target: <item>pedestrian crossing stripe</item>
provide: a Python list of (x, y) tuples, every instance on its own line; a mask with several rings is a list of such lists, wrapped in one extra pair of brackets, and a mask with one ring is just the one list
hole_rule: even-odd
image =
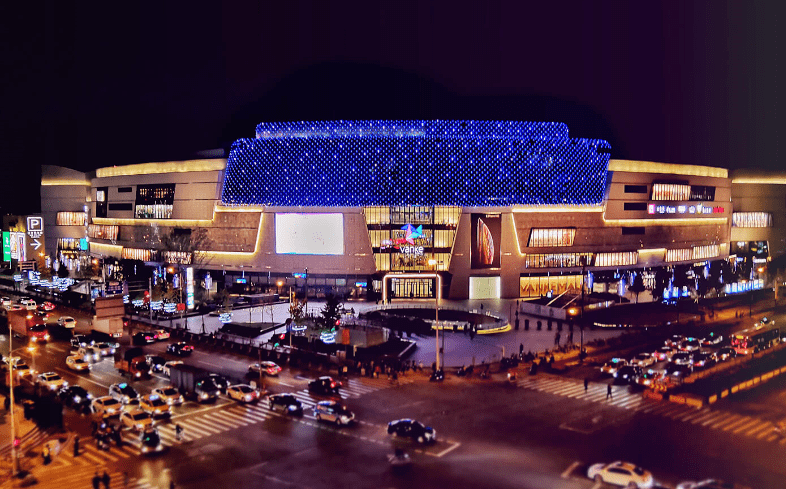
[[(92, 480), (96, 472), (101, 476), (106, 471), (110, 478), (110, 487), (126, 487), (123, 485), (125, 474), (120, 470), (111, 470), (102, 465), (92, 465), (76, 469), (72, 467), (64, 468), (46, 472), (45, 477), (39, 477), (36, 487), (43, 489), (59, 489), (86, 488), (91, 487)], [(130, 477), (127, 485), (128, 489), (157, 489), (157, 486), (142, 478)]]
[(776, 424), (770, 420), (703, 407), (698, 409), (687, 405), (645, 399), (640, 393), (633, 394), (624, 389), (614, 389), (610, 398), (607, 393), (607, 384), (590, 384), (585, 392), (583, 382), (551, 377), (529, 377), (516, 382), (519, 387), (560, 396), (613, 406), (639, 413), (668, 418), (674, 420), (746, 437), (786, 445), (786, 438), (772, 432)]

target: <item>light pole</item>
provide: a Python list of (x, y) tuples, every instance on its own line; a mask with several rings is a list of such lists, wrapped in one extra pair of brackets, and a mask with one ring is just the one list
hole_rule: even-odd
[(581, 285), (582, 289), (581, 306), (580, 312), (581, 314), (579, 327), (580, 331), (580, 343), (579, 364), (583, 363), (584, 350), (583, 347), (584, 320), (583, 313), (584, 313), (585, 297), (585, 285), (587, 260), (587, 256), (581, 256), (580, 261), (582, 268), (582, 278)]
[(14, 366), (15, 362), (11, 356), (13, 352), (12, 342), (13, 332), (11, 328), (11, 321), (8, 322), (9, 330), (9, 378), (11, 421), (11, 446), (12, 468), (12, 475), (16, 476), (20, 469), (16, 443), (16, 430), (14, 409), (15, 405), (14, 397), (13, 376)]

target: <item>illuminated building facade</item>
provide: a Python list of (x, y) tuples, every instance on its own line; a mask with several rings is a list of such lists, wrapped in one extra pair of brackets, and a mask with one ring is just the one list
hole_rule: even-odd
[[(199, 274), (210, 271), (215, 280), (245, 291), (286, 291), (291, 287), (317, 297), (329, 293), (365, 297), (388, 290), (393, 297), (434, 297), (438, 274), (446, 298), (529, 297), (580, 290), (583, 275), (608, 278), (612, 288), (627, 271), (728, 259), (735, 223), (773, 223), (758, 215), (758, 204), (751, 202), (744, 215), (732, 213), (732, 182), (726, 169), (610, 159), (611, 149), (606, 141), (568, 137), (568, 127), (560, 123), (472, 121), (336, 121), (258, 124), (255, 138), (235, 141), (227, 158), (109, 167), (88, 175), (45, 166), (42, 181), (42, 206), (49, 231), (47, 249), (63, 254), (58, 239), (85, 239), (89, 249), (77, 252), (156, 264), (191, 261)], [(162, 236), (174, 232), (185, 234), (205, 229), (207, 247), (187, 257), (163, 248)]]

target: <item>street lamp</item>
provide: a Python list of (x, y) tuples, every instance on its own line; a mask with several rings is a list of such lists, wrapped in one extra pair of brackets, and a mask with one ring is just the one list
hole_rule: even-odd
[(11, 421), (11, 446), (12, 468), (12, 475), (15, 477), (20, 470), (16, 444), (16, 430), (14, 409), (15, 405), (14, 397), (13, 374), (15, 362), (11, 356), (13, 352), (12, 342), (13, 332), (11, 329), (11, 321), (8, 322), (9, 332), (9, 360), (8, 364), (9, 368), (9, 378)]

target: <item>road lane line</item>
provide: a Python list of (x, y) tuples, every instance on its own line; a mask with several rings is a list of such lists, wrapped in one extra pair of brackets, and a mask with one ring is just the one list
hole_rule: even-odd
[(561, 478), (565, 479), (569, 479), (571, 474), (577, 467), (581, 465), (581, 462), (577, 461), (575, 461), (561, 474)]
[(450, 447), (437, 454), (434, 455), (435, 457), (440, 458), (442, 457), (451, 451), (457, 448), (462, 444), (457, 442), (456, 442), (452, 442), (455, 443)]
[(711, 416), (705, 419), (701, 424), (702, 426), (706, 426), (719, 420), (726, 416), (728, 416), (728, 413), (724, 412), (716, 412), (714, 416)]
[[(103, 388), (108, 390), (109, 385), (105, 385), (95, 381), (87, 377), (80, 376), (76, 376), (76, 378), (90, 382)], [(67, 373), (71, 374), (72, 372), (69, 371), (58, 367), (56, 367), (55, 370), (62, 373)]]
[(295, 387), (294, 385), (290, 384), (280, 381), (277, 383), (280, 385), (282, 385), (290, 387)]
[(218, 368), (218, 369), (222, 369), (225, 367), (220, 365), (219, 365), (208, 362), (200, 361), (202, 360), (197, 360), (197, 363), (207, 365)]
[(194, 411), (186, 413), (184, 413), (172, 416), (171, 417), (170, 419), (176, 419), (181, 418), (185, 416), (190, 416), (196, 414), (205, 412), (217, 409), (219, 409), (225, 406), (225, 404), (219, 404), (221, 405), (217, 405), (210, 407)]

